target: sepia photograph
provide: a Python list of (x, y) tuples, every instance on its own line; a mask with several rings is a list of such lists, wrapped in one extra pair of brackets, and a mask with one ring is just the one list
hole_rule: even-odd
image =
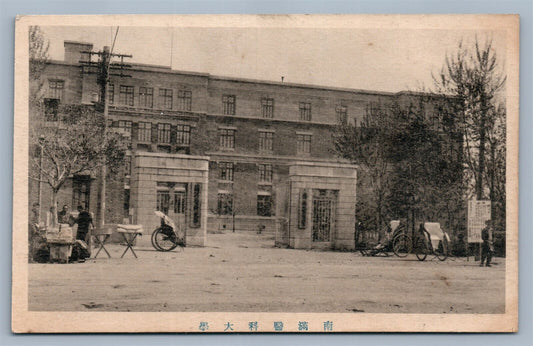
[(518, 15), (194, 15), (184, 16), (23, 16), (16, 18), (15, 97), (14, 209), (19, 211), (13, 221), (13, 331), (18, 333), (47, 332), (248, 332), (516, 332), (518, 328)]

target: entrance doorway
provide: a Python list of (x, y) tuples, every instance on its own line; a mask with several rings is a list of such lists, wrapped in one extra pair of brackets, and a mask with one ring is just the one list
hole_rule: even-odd
[(336, 203), (338, 194), (336, 190), (314, 189), (313, 192), (313, 212), (312, 238), (312, 242), (330, 242), (332, 238), (332, 233), (334, 232), (335, 228)]

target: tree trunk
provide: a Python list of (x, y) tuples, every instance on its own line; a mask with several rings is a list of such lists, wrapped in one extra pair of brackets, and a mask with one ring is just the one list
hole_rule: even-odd
[(486, 111), (483, 112), (480, 127), (480, 132), (478, 160), (479, 165), (477, 174), (478, 178), (476, 182), (476, 192), (477, 200), (483, 200), (483, 175), (485, 168), (485, 153), (486, 131), (485, 127), (486, 125)]
[(53, 188), (52, 191), (52, 205), (50, 208), (50, 214), (51, 212), (50, 219), (50, 226), (52, 227), (56, 227), (58, 223), (57, 216), (57, 201), (58, 189)]

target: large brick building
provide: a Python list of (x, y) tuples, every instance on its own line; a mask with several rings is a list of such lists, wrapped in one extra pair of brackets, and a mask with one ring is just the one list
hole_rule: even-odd
[[(111, 77), (108, 89), (109, 123), (122, 132), (130, 143), (124, 176), (107, 179), (106, 223), (138, 222), (151, 231), (159, 223), (152, 211), (161, 209), (186, 227), (188, 244), (204, 245), (207, 231), (221, 228), (254, 231), (262, 224), (267, 231), (274, 232), (276, 224), (283, 229), (282, 244), (298, 247), (354, 248), (356, 167), (340, 161), (332, 152), (331, 131), (339, 120), (360, 121), (370, 102), (386, 102), (410, 97), (407, 93), (386, 93), (215, 76), (208, 74), (177, 71), (167, 67), (137, 64), (133, 63), (128, 77)], [(81, 74), (79, 61), (88, 58), (83, 52), (93, 50), (92, 44), (65, 41), (65, 61), (50, 61), (42, 76), (45, 98), (58, 101), (63, 104), (90, 104), (98, 100), (99, 90), (95, 75)], [(98, 209), (97, 175), (73, 176), (59, 193), (59, 203), (71, 205), (86, 204), (92, 212)], [(30, 184), (30, 205), (39, 193), (44, 205), (48, 205), (46, 188)]]

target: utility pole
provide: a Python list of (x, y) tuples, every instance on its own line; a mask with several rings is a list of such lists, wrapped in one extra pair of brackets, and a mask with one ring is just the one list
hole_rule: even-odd
[[(82, 74), (97, 74), (97, 82), (100, 87), (100, 96), (98, 104), (98, 110), (102, 111), (104, 120), (104, 139), (107, 133), (108, 121), (109, 103), (107, 94), (110, 76), (127, 77), (132, 76), (123, 73), (132, 67), (124, 63), (124, 58), (132, 58), (132, 55), (124, 54), (119, 54), (113, 53), (113, 50), (119, 28), (117, 29), (111, 50), (106, 45), (102, 51), (95, 52), (89, 51), (84, 51), (80, 52), (88, 55), (88, 60), (84, 60), (80, 61)], [(106, 197), (106, 177), (107, 171), (105, 163), (101, 168), (101, 176), (99, 190), (100, 201), (97, 216), (99, 228), (103, 228), (105, 221)], [(120, 62), (110, 62), (114, 57), (120, 59)], [(92, 61), (92, 56), (96, 56), (96, 61)]]

